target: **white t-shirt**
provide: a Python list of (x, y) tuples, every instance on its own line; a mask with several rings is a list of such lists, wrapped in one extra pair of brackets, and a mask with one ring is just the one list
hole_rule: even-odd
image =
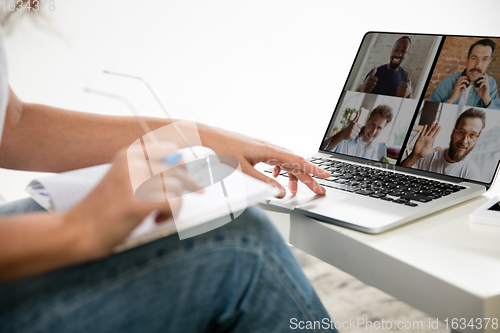
[(417, 169), (434, 172), (457, 177), (468, 179), (476, 180), (480, 180), (481, 175), (478, 167), (468, 156), (459, 162), (451, 163), (447, 162), (444, 157), (444, 153), (446, 149), (443, 149), (417, 161), (412, 167)]
[(469, 85), (462, 93), (459, 100), (459, 105), (467, 105), (467, 101), (473, 87), (473, 85)]
[(362, 141), (362, 133), (355, 138), (356, 139), (342, 141), (341, 143), (331, 150), (333, 152), (345, 154), (358, 157), (367, 158), (367, 159), (381, 161), (383, 157), (387, 155), (387, 147), (385, 143), (371, 142), (371, 144), (368, 144)]
[(7, 70), (6, 54), (2, 38), (0, 37), (0, 144), (1, 142), (2, 134), (3, 130), (9, 93), (8, 87)]

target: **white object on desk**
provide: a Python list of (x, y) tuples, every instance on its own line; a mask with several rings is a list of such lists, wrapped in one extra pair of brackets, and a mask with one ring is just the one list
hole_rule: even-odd
[(480, 224), (495, 226), (500, 227), (500, 210), (495, 210), (494, 207), (499, 204), (499, 200), (497, 196), (495, 196), (487, 202), (472, 212), (470, 216), (470, 221)]

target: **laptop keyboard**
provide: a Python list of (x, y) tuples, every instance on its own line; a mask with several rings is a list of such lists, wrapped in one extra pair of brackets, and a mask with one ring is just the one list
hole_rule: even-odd
[[(382, 200), (414, 207), (451, 194), (466, 189), (466, 187), (428, 179), (416, 177), (411, 175), (397, 173), (391, 171), (372, 168), (346, 162), (337, 161), (329, 158), (321, 158), (313, 157), (309, 161), (328, 171), (333, 175), (329, 178), (323, 179), (313, 176), (321, 185), (379, 199)], [(288, 178), (287, 172), (281, 172), (280, 175)], [(269, 169), (264, 171), (271, 173), (273, 169)]]

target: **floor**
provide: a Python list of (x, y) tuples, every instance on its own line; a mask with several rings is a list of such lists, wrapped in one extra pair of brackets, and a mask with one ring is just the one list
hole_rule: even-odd
[[(442, 333), (449, 332), (444, 326), (443, 322), (436, 323), (436, 319), (406, 304), (375, 288), (367, 285), (348, 274), (292, 246), (292, 250), (330, 315), (337, 322), (344, 322), (345, 327), (338, 330), (342, 333), (353, 332), (360, 333), (393, 331), (406, 333), (417, 332), (421, 333), (425, 332)], [(372, 327), (368, 324), (363, 324), (362, 320), (373, 322)], [(397, 329), (397, 325), (405, 326), (408, 328)], [(360, 320), (360, 325), (355, 327), (354, 323)], [(393, 329), (389, 328), (391, 324)]]

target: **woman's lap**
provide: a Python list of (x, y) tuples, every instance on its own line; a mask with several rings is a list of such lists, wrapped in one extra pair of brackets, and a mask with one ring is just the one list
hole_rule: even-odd
[(170, 236), (100, 260), (0, 285), (0, 325), (3, 331), (54, 332), (107, 332), (111, 331), (130, 332), (145, 331), (190, 332), (217, 331), (260, 332), (289, 332), (291, 319), (320, 321), (328, 315), (286, 244), (262, 211), (252, 207), (233, 222), (210, 232), (180, 241), (176, 235)]

